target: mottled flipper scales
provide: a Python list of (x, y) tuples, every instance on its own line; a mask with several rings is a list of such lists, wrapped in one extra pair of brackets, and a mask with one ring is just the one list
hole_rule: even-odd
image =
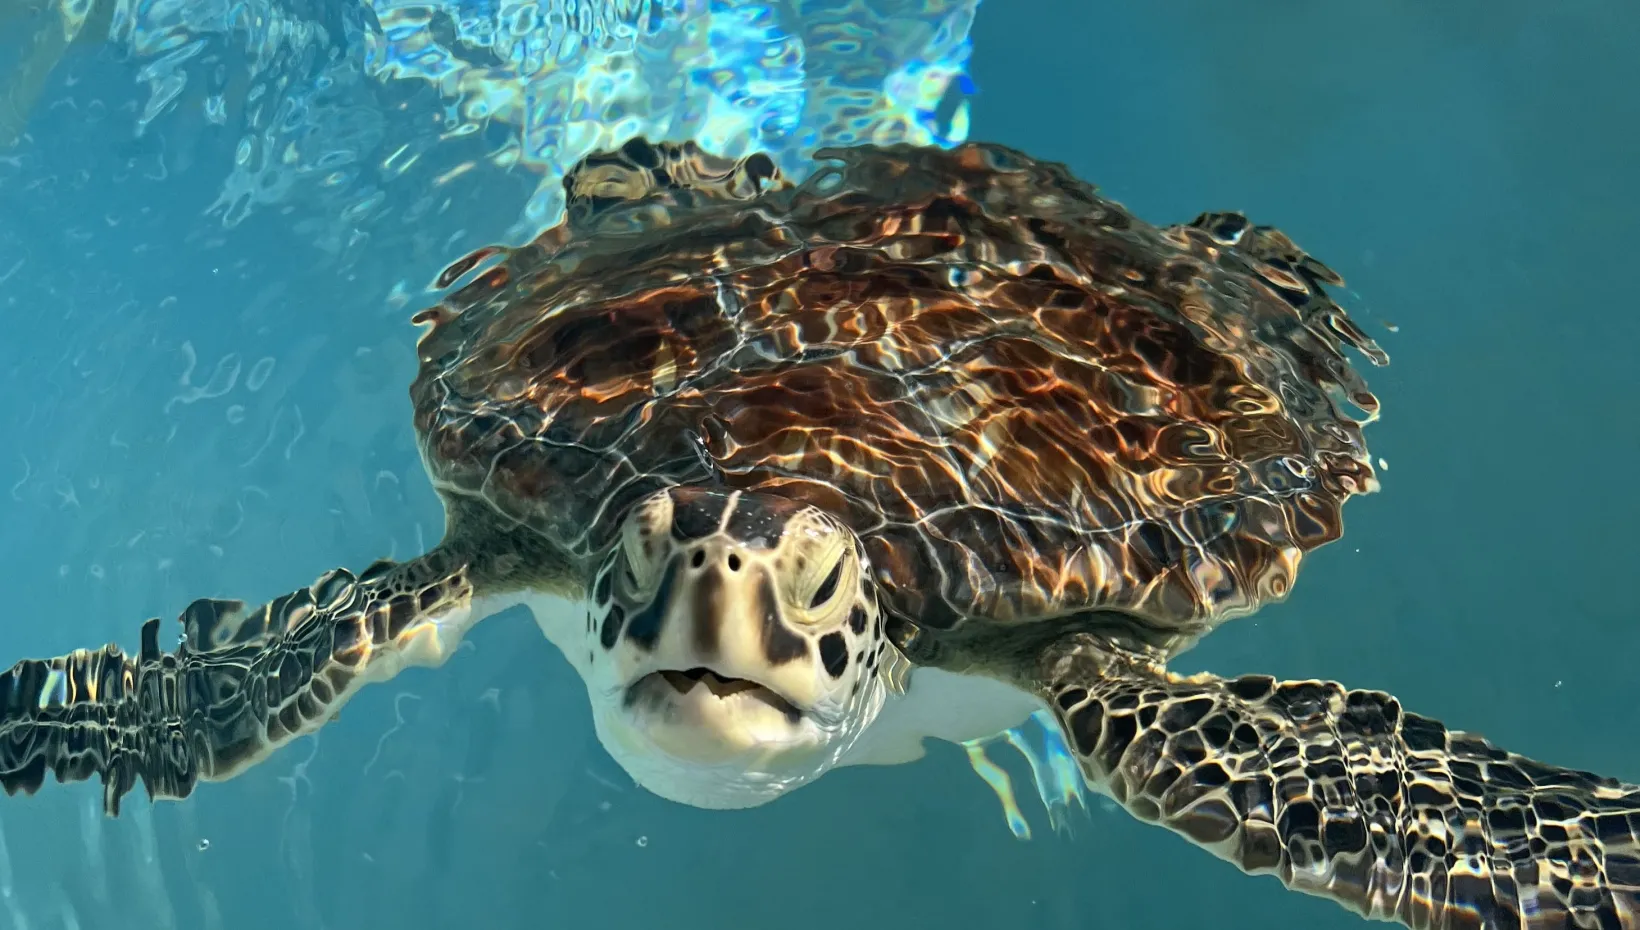
[(265, 758), (283, 744), (323, 726), (363, 684), (387, 679), (408, 665), (438, 665), (450, 654), (472, 621), (472, 588), (464, 562), (438, 551), (406, 563), (378, 562), (357, 577), (343, 569), (329, 572), (308, 588), (284, 595), (251, 612), (242, 601), (196, 600), (181, 614), (182, 640), (174, 652), (162, 650), (160, 620), (145, 622), (135, 657), (113, 645), (50, 659), (21, 661), (0, 676), (0, 785), (8, 794), (36, 792), (52, 771), (62, 783), (102, 778), (105, 811), (116, 816), (123, 796), (141, 780), (153, 798), (186, 798), (199, 780), (226, 780)]
[(1162, 824), (1253, 874), (1275, 874), (1290, 888), (1334, 899), (1361, 915), (1421, 928), (1622, 929), (1640, 928), (1640, 788), (1595, 775), (1538, 763), (1404, 710), (1393, 696), (1320, 681), (1279, 682), (1267, 676), (1184, 678), (1122, 658), (1085, 639), (1055, 652), (1046, 665), (1041, 694), (1052, 704), (1090, 782), (1144, 821)]

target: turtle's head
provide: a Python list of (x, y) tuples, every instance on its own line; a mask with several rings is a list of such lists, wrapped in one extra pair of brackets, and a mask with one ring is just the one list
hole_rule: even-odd
[(814, 507), (767, 494), (674, 487), (647, 497), (627, 514), (619, 542), (600, 566), (592, 588), (591, 662), (586, 674), (600, 740), (637, 783), (666, 798), (707, 808), (751, 807), (766, 802), (829, 771), (874, 719), (884, 701), (884, 640), (874, 582), (866, 576), (862, 546), (848, 527)]

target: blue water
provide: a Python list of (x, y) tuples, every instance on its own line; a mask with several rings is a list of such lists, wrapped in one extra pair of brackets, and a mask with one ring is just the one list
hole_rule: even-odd
[[(856, 55), (793, 62), (788, 41), (845, 4), (779, 4), (785, 19), (729, 3), (656, 3), (681, 16), (710, 15), (713, 30), (626, 34), (620, 14), (592, 23), (587, 4), (543, 4), (574, 16), (519, 26), (511, 4), (449, 4), (442, 19), (403, 4), (119, 2), (96, 37), (62, 45), (14, 146), (0, 149), (0, 451), (0, 661), (135, 638), (139, 623), (208, 593), (259, 600), (305, 583), (324, 569), (419, 551), (439, 535), (440, 510), (415, 461), (406, 395), (421, 288), (452, 258), (551, 220), (557, 160), (640, 124), (731, 140), (757, 134), (797, 165), (809, 145), (849, 131), (812, 102), (867, 60), (866, 84), (902, 94), (883, 105), (934, 144), (963, 133), (1061, 160), (1152, 221), (1185, 221), (1205, 209), (1239, 209), (1286, 232), (1349, 279), (1347, 303), (1395, 361), (1367, 374), (1385, 408), (1368, 441), (1386, 463), (1383, 493), (1350, 504), (1346, 538), (1310, 559), (1291, 600), (1227, 626), (1179, 661), (1180, 668), (1327, 677), (1395, 692), (1411, 707), (1545, 760), (1640, 781), (1636, 577), (1640, 427), (1633, 245), (1640, 204), (1640, 7), (1618, 0), (1341, 4), (987, 0), (971, 30), (973, 95), (964, 111), (939, 93), (963, 66), (961, 5), (869, 4), (884, 15)], [(1020, 841), (960, 747), (940, 746), (911, 767), (839, 771), (769, 807), (735, 814), (684, 809), (636, 790), (595, 742), (579, 681), (533, 627), (522, 620), (481, 625), (457, 660), (365, 691), (327, 728), (238, 779), (157, 808), (135, 799), (120, 820), (103, 820), (95, 787), (53, 785), (34, 799), (0, 799), (0, 929), (102, 928), (615, 927), (1186, 927), (1361, 926), (1333, 904), (1287, 893), (1095, 801), (1054, 832), (1018, 754), (993, 753), (1012, 776), (1032, 838)], [(0, 76), (22, 66), (59, 9), (0, 0)], [(642, 67), (612, 68), (600, 57), (626, 41), (646, 49)], [(597, 41), (556, 46), (540, 31), (567, 20)]]

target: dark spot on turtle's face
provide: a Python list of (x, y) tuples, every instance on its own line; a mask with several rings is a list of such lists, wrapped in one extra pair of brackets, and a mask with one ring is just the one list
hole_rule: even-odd
[(726, 610), (731, 609), (724, 574), (716, 571), (705, 571), (697, 574), (692, 573), (687, 582), (687, 588), (691, 604), (690, 619), (694, 649), (701, 658), (708, 659), (718, 654), (722, 623)]
[(820, 658), (827, 674), (834, 678), (840, 678), (848, 666), (848, 647), (841, 632), (832, 632), (821, 637), (819, 645)]
[(670, 492), (672, 507), (671, 538), (679, 542), (688, 542), (702, 539), (719, 531), (733, 492), (694, 488), (673, 488)]
[(652, 651), (661, 634), (667, 611), (671, 603), (680, 565), (673, 559), (667, 566), (653, 595), (643, 607), (632, 614), (627, 629), (627, 639), (645, 651)]
[(864, 606), (857, 603), (851, 610), (849, 616), (849, 628), (857, 637), (865, 634), (867, 623), (867, 615)]
[(773, 665), (780, 665), (796, 661), (806, 656), (809, 650), (809, 641), (804, 637), (796, 634), (783, 619), (777, 592), (771, 579), (766, 576), (758, 587), (758, 602), (761, 619), (760, 627), (766, 659)]
[(612, 593), (611, 589), (614, 573), (614, 569), (606, 569), (597, 579), (594, 589), (594, 603), (601, 607), (609, 603)]
[(620, 604), (611, 605), (605, 616), (600, 630), (599, 641), (605, 650), (613, 648), (619, 638), (626, 618), (624, 609)]

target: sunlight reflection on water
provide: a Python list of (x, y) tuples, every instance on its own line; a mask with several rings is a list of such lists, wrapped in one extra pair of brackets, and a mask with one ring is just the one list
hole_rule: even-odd
[(107, 40), (138, 63), (148, 99), (133, 123), (138, 134), (195, 123), (229, 127), (240, 140), (210, 211), (231, 228), (259, 209), (292, 203), (321, 204), (328, 223), (313, 224), (312, 234), (342, 249), (354, 231), (396, 217), (412, 222), (432, 208), (442, 187), (470, 172), (490, 168), (527, 171), (535, 182), (509, 238), (527, 239), (562, 216), (562, 173), (591, 150), (614, 148), (636, 135), (672, 140), (693, 139), (732, 157), (754, 148), (770, 152), (788, 174), (801, 174), (815, 147), (864, 141), (954, 145), (967, 137), (969, 35), (978, 0), (796, 0), (768, 3), (715, 0), (439, 0), (307, 5), (278, 0), (53, 0), (44, 15), (22, 13), (23, 0), (0, 0), (0, 22), (21, 19), (34, 37), (10, 79), (11, 114), (0, 114), (0, 145), (17, 136), (50, 72), (69, 47)]

